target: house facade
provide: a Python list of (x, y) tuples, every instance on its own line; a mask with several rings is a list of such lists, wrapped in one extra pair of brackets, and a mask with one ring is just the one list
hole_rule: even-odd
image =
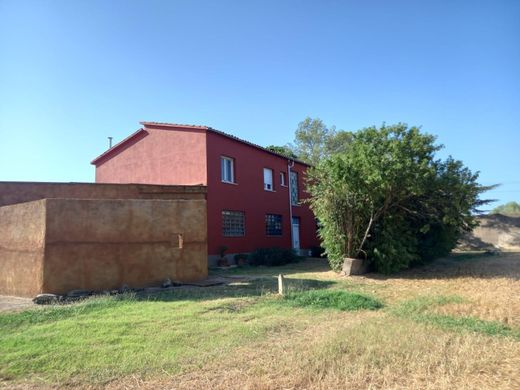
[(92, 161), (96, 168), (96, 183), (131, 183), (177, 185), (207, 185), (208, 256), (212, 259), (219, 257), (220, 247), (227, 247), (227, 254), (250, 252), (258, 248), (269, 247), (293, 248), (302, 251), (318, 245), (316, 220), (308, 205), (302, 202), (307, 197), (303, 183), (307, 164), (287, 157), (209, 127), (149, 122), (142, 122), (142, 128)]

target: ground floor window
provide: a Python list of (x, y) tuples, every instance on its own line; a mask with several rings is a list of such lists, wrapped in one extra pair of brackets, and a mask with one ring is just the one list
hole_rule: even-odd
[(222, 229), (224, 237), (240, 237), (245, 235), (245, 213), (241, 211), (222, 210)]
[(272, 214), (266, 214), (265, 216), (266, 234), (269, 236), (281, 236), (282, 234), (282, 215)]

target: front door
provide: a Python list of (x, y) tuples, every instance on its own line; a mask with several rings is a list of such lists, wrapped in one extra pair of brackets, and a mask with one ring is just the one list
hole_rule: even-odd
[(300, 249), (300, 239), (299, 230), (300, 222), (298, 217), (293, 217), (292, 220), (292, 248), (298, 250)]

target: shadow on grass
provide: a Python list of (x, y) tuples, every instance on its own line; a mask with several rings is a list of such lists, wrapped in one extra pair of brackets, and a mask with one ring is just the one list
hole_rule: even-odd
[(282, 274), (287, 275), (305, 273), (318, 273), (331, 271), (330, 267), (326, 258), (306, 258), (297, 262), (288, 264), (281, 266), (275, 266), (271, 267), (263, 266), (251, 266), (247, 265), (239, 267), (221, 268), (214, 268), (210, 269), (210, 275), (228, 276), (239, 275), (275, 276), (281, 273)]
[[(229, 298), (258, 297), (278, 292), (278, 282), (276, 277), (264, 277), (250, 280), (239, 280), (226, 285), (222, 285), (206, 287), (189, 287), (173, 289), (153, 295), (137, 294), (130, 299), (141, 301), (202, 301)], [(288, 291), (294, 291), (324, 289), (329, 287), (335, 284), (335, 282), (322, 280), (290, 278), (285, 280), (285, 286)]]
[(520, 253), (507, 252), (497, 255), (492, 255), (485, 253), (454, 253), (447, 257), (438, 259), (422, 266), (418, 266), (389, 275), (374, 273), (365, 274), (365, 277), (378, 280), (401, 279), (427, 280), (432, 279), (453, 279), (465, 277), (470, 277), (483, 279), (506, 278), (520, 280)]

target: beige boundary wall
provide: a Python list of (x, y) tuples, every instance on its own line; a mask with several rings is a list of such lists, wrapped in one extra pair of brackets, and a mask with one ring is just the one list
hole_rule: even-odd
[[(89, 199), (48, 198), (0, 207), (0, 294), (31, 297), (41, 293), (62, 294), (75, 289), (98, 290), (116, 289), (125, 284), (133, 288), (156, 286), (166, 279), (185, 281), (201, 280), (207, 277), (207, 225), (205, 188), (198, 186), (191, 192), (183, 192), (182, 187), (171, 186), (144, 186), (152, 196), (165, 197), (172, 196), (185, 199)], [(122, 184), (110, 189), (118, 196), (139, 196), (131, 193), (143, 186)], [(96, 184), (86, 185), (92, 196), (105, 196)], [(42, 197), (49, 194), (37, 187), (41, 183), (29, 183), (21, 189), (39, 190)], [(20, 191), (18, 196), (26, 197), (28, 192)], [(6, 196), (5, 190), (0, 196), (5, 202)], [(165, 187), (169, 187), (170, 192), (162, 193)], [(66, 190), (70, 189), (71, 184), (64, 184)], [(5, 189), (4, 183), (0, 183), (0, 189)]]

